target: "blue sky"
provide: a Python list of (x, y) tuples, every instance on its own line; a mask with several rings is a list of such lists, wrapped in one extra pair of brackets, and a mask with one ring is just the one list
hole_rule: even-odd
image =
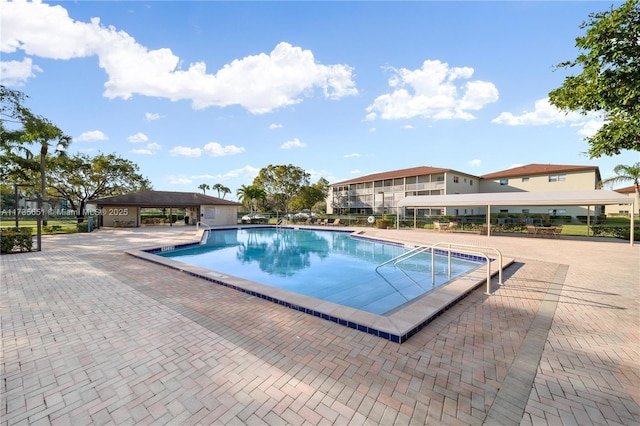
[(240, 185), (250, 185), (261, 167), (288, 163), (306, 169), (315, 183), (321, 176), (333, 183), (372, 173), (421, 166), (442, 167), (479, 175), (530, 163), (597, 165), (605, 179), (616, 165), (639, 162), (637, 151), (590, 161), (583, 138), (601, 125), (600, 117), (561, 113), (547, 103), (548, 92), (561, 84), (568, 71), (554, 69), (554, 64), (576, 58), (575, 38), (585, 32), (578, 27), (592, 13), (621, 3), (597, 2), (253, 2), (176, 1), (68, 2), (0, 2), (2, 11), (0, 41), (2, 84), (26, 93), (30, 110), (46, 117), (74, 139), (69, 152), (116, 153), (139, 164), (141, 173), (152, 181), (154, 189), (199, 192), (198, 185), (220, 183), (232, 189), (226, 199), (234, 199)]

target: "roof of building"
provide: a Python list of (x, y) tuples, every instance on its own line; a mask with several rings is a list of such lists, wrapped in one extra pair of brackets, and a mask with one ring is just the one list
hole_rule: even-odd
[(540, 175), (544, 175), (552, 173), (562, 173), (595, 170), (599, 178), (599, 170), (597, 166), (558, 165), (552, 164), (529, 164), (527, 165), (521, 166), (480, 176), (483, 179), (493, 179)]
[(148, 191), (143, 191), (91, 200), (90, 203), (94, 203), (100, 206), (129, 206), (152, 207), (193, 207), (203, 205), (214, 205), (237, 206), (241, 203), (197, 193), (146, 190)]
[(398, 202), (399, 207), (421, 208), (432, 207), (461, 207), (484, 206), (577, 206), (623, 204), (632, 204), (633, 200), (626, 196), (613, 191), (597, 190), (585, 190), (581, 191), (511, 192), (487, 193), (454, 194), (446, 195), (412, 196), (406, 197)]
[(454, 172), (470, 176), (474, 176), (467, 173), (461, 172), (446, 168), (440, 168), (424, 166), (417, 167), (391, 171), (371, 174), (348, 180), (335, 183), (332, 184), (333, 186), (359, 183), (407, 177), (418, 176), (448, 172)]
[(633, 184), (632, 186), (621, 188), (616, 189), (613, 191), (620, 193), (635, 193), (635, 187)]

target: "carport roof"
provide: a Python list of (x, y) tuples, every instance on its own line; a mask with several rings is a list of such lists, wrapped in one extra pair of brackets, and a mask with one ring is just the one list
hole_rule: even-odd
[(588, 191), (528, 192), (475, 193), (465, 194), (457, 194), (426, 196), (408, 196), (398, 202), (398, 207), (410, 207), (414, 208), (427, 207), (444, 207), (493, 206), (580, 206), (626, 204), (633, 204), (633, 198), (616, 192), (601, 190), (592, 190)]
[(88, 202), (102, 206), (129, 206), (152, 207), (194, 207), (204, 205), (229, 206), (238, 206), (242, 204), (236, 202), (206, 195), (198, 193), (177, 192), (167, 191), (157, 191), (149, 190), (91, 200)]

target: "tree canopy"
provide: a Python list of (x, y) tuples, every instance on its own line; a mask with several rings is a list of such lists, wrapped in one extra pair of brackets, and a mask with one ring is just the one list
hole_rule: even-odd
[(302, 169), (296, 166), (290, 165), (270, 165), (260, 170), (258, 175), (254, 180), (253, 185), (264, 189), (264, 190), (271, 199), (277, 211), (283, 211), (288, 212), (288, 206), (290, 199), (297, 194), (301, 187), (309, 185), (310, 175)]
[(566, 77), (562, 85), (550, 92), (550, 103), (565, 111), (577, 111), (583, 114), (594, 112), (603, 114), (605, 123), (595, 135), (586, 138), (590, 146), (588, 153), (591, 158), (615, 155), (626, 149), (640, 151), (640, 17), (639, 0), (627, 0), (623, 5), (604, 12), (592, 13), (580, 28), (586, 30), (586, 35), (576, 38), (576, 46), (580, 52), (575, 60), (558, 63), (557, 68), (571, 68), (579, 66), (582, 72), (577, 75)]
[(79, 219), (83, 216), (88, 200), (111, 196), (124, 194), (136, 191), (151, 189), (151, 182), (139, 173), (139, 167), (134, 163), (115, 154), (100, 154), (92, 157), (85, 154), (75, 154), (74, 156), (54, 157), (48, 160), (49, 175), (48, 196), (54, 198), (60, 198), (66, 200), (72, 209), (76, 211), (76, 215)]
[(254, 185), (246, 186), (248, 185), (243, 185), (237, 190), (237, 194), (241, 203), (248, 207), (251, 213), (256, 209), (256, 205), (257, 201), (266, 199), (266, 193), (264, 189), (260, 187)]
[(309, 186), (302, 186), (294, 197), (290, 200), (289, 207), (292, 210), (300, 210), (307, 209), (312, 210), (315, 205), (325, 201), (328, 193), (329, 183), (326, 179), (320, 178), (317, 183)]

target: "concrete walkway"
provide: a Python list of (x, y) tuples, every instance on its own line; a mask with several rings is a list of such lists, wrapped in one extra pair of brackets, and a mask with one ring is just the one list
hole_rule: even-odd
[(93, 233), (43, 237), (44, 251), (1, 256), (2, 354), (0, 424), (121, 425), (134, 424), (367, 425), (437, 425), (640, 424), (640, 247), (621, 242), (531, 238), (366, 229), (369, 236), (425, 244), (441, 241), (494, 246), (517, 261), (505, 272), (505, 283), (487, 297), (481, 287), (401, 345), (329, 322), (123, 254), (123, 249), (193, 240), (194, 229), (177, 228), (101, 229)]

